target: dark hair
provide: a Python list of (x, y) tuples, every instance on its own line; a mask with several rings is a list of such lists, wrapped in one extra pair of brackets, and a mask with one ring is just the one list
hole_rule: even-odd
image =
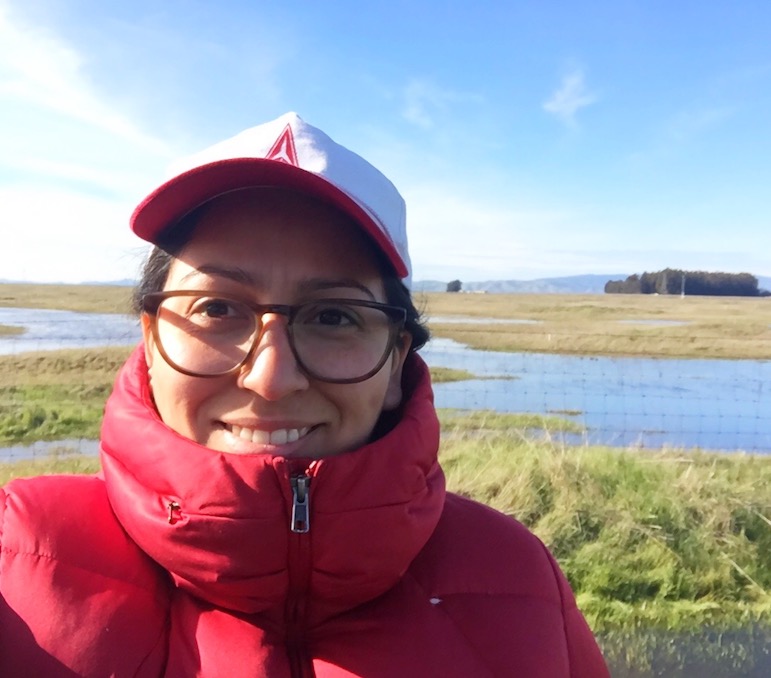
[[(143, 312), (143, 301), (146, 294), (162, 291), (165, 285), (172, 261), (189, 241), (203, 213), (208, 208), (208, 203), (193, 210), (175, 225), (163, 232), (151, 251), (144, 265), (141, 277), (132, 294), (132, 307), (137, 316)], [(408, 290), (379, 249), (375, 249), (376, 255), (383, 279), (386, 302), (391, 305), (405, 308), (407, 312), (405, 329), (412, 336), (410, 351), (418, 351), (430, 338), (430, 333)]]

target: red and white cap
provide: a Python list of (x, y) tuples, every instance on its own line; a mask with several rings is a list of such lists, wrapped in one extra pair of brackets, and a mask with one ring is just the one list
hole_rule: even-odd
[(159, 235), (198, 206), (222, 194), (247, 187), (264, 186), (291, 188), (316, 197), (335, 206), (358, 223), (385, 255), (405, 284), (410, 285), (411, 269), (407, 243), (405, 203), (395, 186), (377, 169), (357, 154), (338, 144), (320, 130), (306, 123), (295, 113), (290, 112), (270, 122), (251, 128), (175, 164), (170, 178), (146, 197), (131, 216), (131, 229), (140, 237), (152, 243), (157, 242)]

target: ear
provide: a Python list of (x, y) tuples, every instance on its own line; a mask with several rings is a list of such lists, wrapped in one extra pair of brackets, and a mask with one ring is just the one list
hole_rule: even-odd
[(151, 319), (147, 313), (142, 313), (140, 318), (146, 363), (148, 367), (148, 371), (152, 367), (154, 350), (155, 350), (155, 343), (151, 327)]
[(397, 409), (402, 401), (403, 394), (401, 385), (403, 368), (407, 356), (412, 342), (412, 337), (410, 333), (404, 332), (399, 338), (393, 350), (392, 354), (389, 380), (384, 400), (383, 410), (385, 411)]

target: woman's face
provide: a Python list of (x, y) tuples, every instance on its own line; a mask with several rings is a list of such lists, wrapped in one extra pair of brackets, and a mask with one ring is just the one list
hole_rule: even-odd
[[(355, 384), (331, 384), (310, 378), (299, 367), (288, 342), (285, 316), (266, 313), (260, 340), (249, 362), (235, 373), (213, 378), (190, 377), (179, 372), (166, 363), (154, 341), (147, 314), (142, 321), (152, 393), (161, 419), (176, 432), (212, 449), (232, 453), (257, 453), (318, 458), (353, 450), (367, 442), (382, 411), (397, 407), (401, 399), (401, 371), (409, 346), (409, 336), (404, 333), (381, 369), (371, 378)], [(164, 290), (176, 289), (213, 291), (262, 304), (293, 304), (323, 298), (343, 298), (386, 302), (382, 279), (369, 244), (359, 230), (334, 209), (302, 195), (270, 189), (248, 189), (217, 198), (205, 209), (192, 238), (172, 263)]]

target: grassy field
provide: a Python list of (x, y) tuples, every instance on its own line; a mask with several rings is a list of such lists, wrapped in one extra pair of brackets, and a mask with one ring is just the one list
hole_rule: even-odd
[(130, 352), (130, 348), (104, 348), (100, 349), (57, 351), (0, 356), (0, 444), (27, 443), (37, 440), (51, 441), (74, 438), (97, 439), (104, 405), (118, 369)]
[(125, 313), (129, 312), (132, 288), (128, 286), (106, 285), (68, 285), (46, 284), (0, 284), (0, 307), (36, 308), (69, 310), (82, 312)]
[[(435, 336), (450, 338), (478, 349), (505, 351), (521, 351), (571, 354), (703, 358), (771, 359), (771, 298), (684, 297), (637, 295), (520, 295), (435, 293), (421, 296), (418, 301), (429, 317), (429, 326)], [(535, 321), (528, 323), (485, 323), (475, 324), (452, 322), (457, 317), (484, 319)], [(432, 322), (431, 317), (444, 319)]]

